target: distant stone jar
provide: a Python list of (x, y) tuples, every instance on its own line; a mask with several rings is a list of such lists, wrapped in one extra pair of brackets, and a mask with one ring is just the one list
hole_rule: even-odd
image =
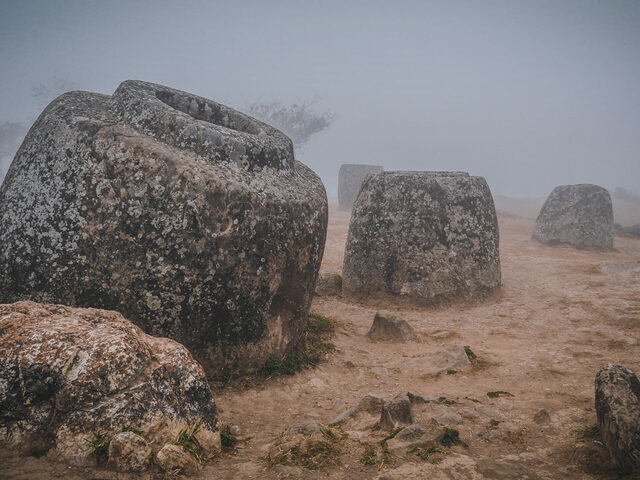
[(557, 186), (551, 193), (544, 204), (536, 221), (532, 238), (544, 244), (551, 245), (564, 244), (586, 249), (604, 250), (613, 249), (613, 211), (611, 198), (609, 192), (601, 186), (587, 184)]
[(112, 96), (73, 91), (57, 98), (42, 112), (18, 151), (0, 191), (0, 303), (27, 300), (117, 310), (149, 334), (167, 336), (186, 345), (212, 377), (256, 370), (272, 355), (280, 355), (292, 348), (302, 336), (323, 252), (327, 225), (327, 198), (322, 182), (312, 170), (294, 159), (291, 139), (272, 127), (218, 103), (181, 91), (141, 81), (124, 81)]
[(358, 195), (362, 184), (368, 175), (380, 173), (384, 170), (381, 166), (362, 164), (342, 164), (339, 171), (338, 188), (338, 198), (340, 209), (351, 209)]
[(343, 293), (349, 296), (373, 300), (383, 297), (415, 303), (431, 304), (458, 298), (475, 298), (484, 296), (498, 287), (501, 281), (498, 224), (492, 195), (484, 178), (471, 176), (461, 172), (386, 172), (367, 178), (353, 208), (346, 247), (343, 270)]

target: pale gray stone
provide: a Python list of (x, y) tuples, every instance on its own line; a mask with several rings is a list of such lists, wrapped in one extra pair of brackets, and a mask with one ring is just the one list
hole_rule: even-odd
[(609, 192), (601, 186), (587, 184), (557, 186), (551, 193), (544, 204), (536, 221), (532, 238), (544, 244), (551, 245), (566, 244), (580, 248), (604, 250), (613, 248), (613, 211), (611, 198)]

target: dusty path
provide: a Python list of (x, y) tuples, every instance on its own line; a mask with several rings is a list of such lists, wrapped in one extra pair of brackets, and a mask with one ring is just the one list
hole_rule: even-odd
[[(410, 309), (384, 305), (409, 321), (419, 333), (419, 342), (392, 345), (372, 344), (365, 337), (376, 309), (334, 298), (315, 298), (312, 309), (339, 322), (334, 340), (337, 350), (317, 368), (292, 376), (262, 381), (249, 388), (221, 388), (214, 394), (223, 420), (236, 424), (253, 439), (232, 455), (225, 455), (216, 463), (205, 467), (198, 478), (373, 478), (387, 474), (389, 478), (566, 479), (601, 479), (616, 478), (601, 459), (599, 447), (575, 432), (595, 424), (593, 381), (597, 370), (609, 362), (619, 362), (640, 373), (640, 240), (615, 238), (615, 252), (601, 253), (538, 245), (530, 240), (534, 220), (505, 214), (500, 219), (503, 288), (497, 297), (483, 303), (427, 309)], [(259, 457), (264, 456), (270, 443), (289, 425), (315, 420), (326, 423), (370, 391), (388, 398), (407, 390), (431, 398), (445, 397), (458, 403), (440, 408), (462, 417), (457, 427), (466, 446), (455, 446), (438, 466), (414, 458), (380, 468), (361, 464), (355, 452), (344, 451), (341, 465), (317, 472), (286, 467), (268, 467)], [(408, 360), (435, 352), (450, 344), (469, 345), (481, 361), (469, 372), (429, 377), (407, 366)], [(6, 458), (1, 478), (135, 478), (104, 471), (69, 469), (45, 460)], [(332, 209), (322, 271), (340, 271), (348, 226), (348, 214)], [(549, 410), (551, 422), (537, 425), (532, 418), (542, 408)], [(490, 399), (486, 393), (501, 390), (513, 395)]]

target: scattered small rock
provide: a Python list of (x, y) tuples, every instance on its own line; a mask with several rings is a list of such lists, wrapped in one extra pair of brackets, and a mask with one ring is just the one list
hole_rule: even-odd
[(387, 441), (388, 449), (395, 455), (402, 455), (406, 454), (408, 450), (415, 448), (420, 448), (428, 450), (439, 448), (448, 428), (435, 424), (426, 426), (414, 424), (408, 426), (400, 431), (391, 439)]
[(373, 414), (380, 414), (382, 408), (384, 404), (384, 400), (379, 396), (373, 393), (369, 393), (362, 397), (355, 406), (347, 410), (339, 415), (330, 422), (331, 425), (336, 425), (342, 423), (361, 412), (367, 412)]
[(382, 409), (380, 421), (381, 428), (388, 431), (393, 431), (400, 426), (407, 425), (413, 423), (413, 418), (411, 410), (411, 400), (408, 393), (402, 393), (385, 403)]
[(340, 296), (342, 292), (342, 279), (341, 275), (334, 273), (320, 273), (318, 279), (316, 283), (315, 291), (315, 295), (323, 297)]
[(378, 311), (375, 316), (373, 323), (367, 335), (371, 341), (390, 342), (407, 342), (415, 339), (416, 335), (414, 329), (403, 319), (394, 315), (387, 311)]
[(551, 420), (549, 412), (544, 408), (541, 408), (534, 416), (534, 422), (539, 425), (549, 423)]
[(462, 423), (462, 417), (458, 414), (454, 412), (446, 412), (442, 414), (435, 417), (434, 416), (434, 420), (440, 425), (445, 426), (454, 426), (458, 425)]
[(199, 466), (197, 459), (190, 453), (186, 451), (180, 446), (172, 444), (165, 444), (161, 450), (156, 454), (156, 460), (159, 466), (165, 471), (185, 474), (190, 475), (197, 473)]
[(426, 357), (418, 358), (410, 360), (407, 367), (419, 371), (424, 375), (435, 376), (446, 372), (449, 370), (455, 370), (456, 373), (467, 370), (473, 366), (464, 346), (460, 345), (451, 345)]
[(634, 372), (620, 365), (609, 364), (597, 374), (595, 382), (595, 403), (602, 441), (614, 462), (622, 469), (634, 471), (640, 471), (640, 382)]
[(126, 431), (114, 435), (109, 444), (108, 453), (108, 465), (119, 471), (126, 472), (140, 472), (145, 470), (149, 467), (152, 455), (152, 451), (144, 438), (134, 432)]

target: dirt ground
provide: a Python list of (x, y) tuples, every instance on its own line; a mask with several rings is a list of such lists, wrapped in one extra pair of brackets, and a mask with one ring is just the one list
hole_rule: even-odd
[[(387, 305), (383, 307), (406, 319), (419, 334), (419, 341), (402, 344), (369, 343), (366, 336), (377, 307), (344, 301), (337, 297), (313, 299), (312, 311), (336, 320), (335, 350), (317, 367), (298, 374), (253, 382), (249, 387), (234, 384), (216, 389), (215, 395), (222, 420), (238, 425), (252, 440), (204, 467), (197, 479), (319, 478), (548, 479), (617, 479), (596, 441), (579, 433), (596, 424), (594, 405), (594, 381), (597, 371), (607, 363), (620, 363), (640, 373), (640, 240), (616, 237), (613, 251), (604, 253), (540, 245), (531, 240), (534, 219), (506, 211), (503, 203), (499, 221), (503, 287), (497, 296), (481, 303), (417, 309)], [(338, 465), (315, 471), (294, 467), (268, 466), (262, 458), (285, 427), (314, 420), (327, 423), (370, 391), (388, 399), (405, 390), (434, 400), (444, 396), (456, 403), (439, 405), (439, 414), (453, 414), (463, 444), (447, 449), (441, 462), (436, 465), (416, 457), (393, 459), (381, 465), (363, 465), (360, 452), (345, 446)], [(5, 452), (0, 459), (0, 478), (23, 479), (59, 478), (80, 479), (146, 478), (93, 469), (70, 468), (43, 458), (20, 459)], [(430, 355), (452, 344), (469, 345), (479, 360), (469, 371), (426, 377), (410, 360)], [(340, 272), (348, 227), (349, 213), (338, 210), (333, 202), (322, 272)], [(549, 423), (535, 424), (534, 415), (543, 408), (550, 413)], [(512, 396), (488, 397), (490, 391), (507, 391)]]

